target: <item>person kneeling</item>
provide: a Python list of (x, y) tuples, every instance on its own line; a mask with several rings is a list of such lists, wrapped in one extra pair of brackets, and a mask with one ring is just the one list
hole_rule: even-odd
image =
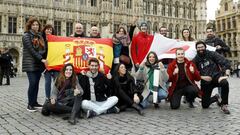
[(55, 114), (58, 114), (71, 113), (71, 115), (68, 121), (71, 124), (75, 125), (76, 123), (76, 116), (79, 112), (81, 107), (83, 91), (77, 80), (76, 73), (74, 72), (74, 68), (72, 64), (66, 64), (61, 70), (59, 75), (56, 79), (52, 89), (52, 92), (51, 97), (49, 102), (45, 102), (42, 109), (42, 114), (46, 116), (50, 115), (51, 112)]
[(168, 90), (169, 92), (170, 105), (172, 109), (177, 109), (180, 107), (181, 101), (182, 96), (185, 95), (190, 108), (194, 108), (193, 102), (197, 96), (200, 89), (198, 87), (195, 83), (195, 81), (200, 81), (201, 77), (194, 63), (190, 61), (185, 58), (185, 54), (183, 48), (177, 48), (176, 51), (176, 59), (170, 63), (168, 67), (169, 81), (172, 83)]

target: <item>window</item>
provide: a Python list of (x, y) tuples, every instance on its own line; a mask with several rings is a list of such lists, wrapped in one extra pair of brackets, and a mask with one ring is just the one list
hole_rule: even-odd
[(168, 10), (168, 16), (172, 16), (172, 1), (169, 1)]
[(235, 17), (232, 17), (232, 24), (233, 28), (236, 28), (236, 21)]
[(190, 19), (192, 19), (192, 4), (189, 4), (189, 8), (188, 17)]
[(55, 34), (57, 35), (61, 35), (61, 21), (54, 21), (54, 26)]
[(0, 34), (2, 30), (1, 31), (2, 27), (2, 16), (0, 16)]
[(86, 5), (86, 0), (79, 0), (79, 4), (82, 5)]
[(97, 5), (97, 0), (91, 0), (91, 5), (92, 7), (96, 7)]
[(165, 12), (166, 6), (165, 8), (166, 4), (164, 0), (162, 3), (162, 15), (165, 16)]
[(73, 32), (73, 22), (67, 22), (66, 25), (66, 36), (70, 36)]
[(146, 14), (150, 14), (150, 2), (146, 2)]
[(219, 19), (217, 22), (217, 27), (218, 31), (221, 31), (221, 24)]
[(114, 33), (116, 33), (119, 27), (119, 24), (114, 24)]
[(231, 29), (231, 19), (229, 18), (227, 18), (227, 29)]
[(68, 0), (68, 3), (73, 3), (73, 0)]
[(45, 27), (47, 21), (43, 19), (41, 19), (39, 20), (42, 26), (42, 28)]
[(127, 8), (130, 9), (132, 8), (132, 0), (128, 0), (127, 3)]
[(15, 17), (9, 17), (8, 20), (8, 33), (16, 33), (17, 27), (16, 28), (17, 24), (17, 18)]
[(184, 3), (183, 6), (183, 18), (186, 18), (186, 3)]
[(157, 15), (157, 8), (158, 4), (156, 3), (154, 3), (153, 8), (153, 14), (156, 15)]
[(179, 25), (176, 25), (175, 32), (175, 36), (176, 34), (175, 38), (178, 39), (179, 39)]
[(228, 11), (228, 3), (226, 2), (224, 6), (225, 6), (225, 11)]
[(173, 24), (169, 24), (168, 30), (169, 32), (169, 38), (172, 38), (173, 36)]
[(175, 4), (175, 17), (178, 17), (179, 15), (179, 5), (178, 0)]
[(119, 7), (119, 0), (114, 0), (114, 4), (113, 2), (114, 6), (115, 7)]
[(225, 19), (223, 19), (222, 22), (222, 30), (225, 30), (226, 29), (225, 25), (226, 27), (225, 23)]

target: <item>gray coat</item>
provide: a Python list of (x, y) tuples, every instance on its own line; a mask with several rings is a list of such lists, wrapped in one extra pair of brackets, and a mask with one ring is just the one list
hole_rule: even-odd
[(24, 33), (22, 40), (23, 44), (23, 52), (22, 67), (22, 71), (24, 72), (39, 71), (43, 71), (44, 69), (44, 65), (41, 61), (42, 59), (42, 55), (44, 52), (44, 48), (42, 48), (38, 46), (34, 46), (32, 42), (34, 36), (39, 36), (37, 37), (42, 38), (40, 34), (33, 35), (35, 34), (31, 31)]
[[(146, 84), (143, 91), (142, 95), (144, 99), (148, 97), (146, 96), (148, 96), (150, 92), (149, 87), (148, 73), (150, 69), (151, 68), (149, 68), (146, 66), (141, 65), (139, 69), (136, 74), (136, 80), (145, 80), (143, 81), (147, 83)], [(169, 76), (166, 69), (164, 68), (165, 69), (160, 69), (159, 76), (159, 85), (165, 90), (167, 90), (166, 84), (167, 80), (168, 82)]]

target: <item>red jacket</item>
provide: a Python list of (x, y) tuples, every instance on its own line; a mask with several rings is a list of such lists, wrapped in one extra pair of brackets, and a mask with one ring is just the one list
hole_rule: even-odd
[[(196, 84), (195, 85), (195, 81), (200, 81), (201, 79), (200, 73), (199, 72), (196, 67), (196, 65), (192, 62), (185, 58), (184, 61), (185, 64), (184, 65), (186, 75), (191, 84), (192, 84), (197, 87), (200, 93), (200, 90)], [(171, 82), (172, 83), (168, 90), (169, 94), (169, 98), (171, 98), (172, 95), (174, 90), (175, 90), (177, 84), (178, 78), (178, 74), (173, 75), (173, 73), (177, 65), (177, 61), (176, 59), (172, 61), (168, 66), (167, 73), (168, 71), (169, 78), (169, 82)], [(191, 64), (194, 68), (194, 73), (191, 72), (189, 68), (190, 66)]]
[(154, 36), (152, 35), (147, 34), (143, 32), (139, 32), (136, 36), (133, 37), (131, 47), (131, 56), (134, 64), (138, 64), (137, 63), (141, 64), (141, 62), (142, 62), (149, 51), (150, 47), (152, 43), (153, 39)]

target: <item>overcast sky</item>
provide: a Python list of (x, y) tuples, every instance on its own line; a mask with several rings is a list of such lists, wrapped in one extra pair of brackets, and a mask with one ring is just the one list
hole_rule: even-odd
[(207, 0), (207, 20), (215, 20), (215, 13), (216, 9), (220, 8), (219, 7), (220, 0)]

